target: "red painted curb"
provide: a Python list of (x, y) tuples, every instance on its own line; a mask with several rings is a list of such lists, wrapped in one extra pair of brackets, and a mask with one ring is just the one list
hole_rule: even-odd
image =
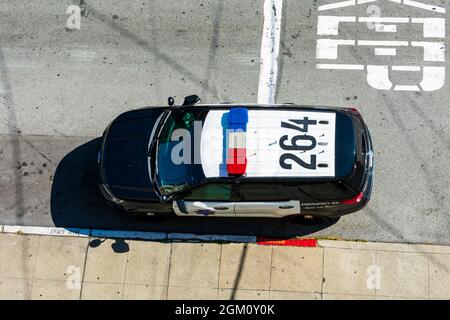
[(317, 247), (318, 243), (316, 239), (276, 239), (262, 238), (258, 238), (256, 242), (257, 244), (262, 245), (269, 245), (288, 246), (309, 247)]

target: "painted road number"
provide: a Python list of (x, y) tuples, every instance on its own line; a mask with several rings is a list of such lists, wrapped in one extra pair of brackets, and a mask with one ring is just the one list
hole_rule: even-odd
[[(434, 91), (443, 87), (445, 82), (445, 16), (445, 8), (412, 0), (347, 0), (318, 6), (319, 13), (326, 12), (341, 8), (358, 6), (365, 4), (370, 4), (366, 11), (374, 15), (367, 17), (324, 15), (318, 15), (317, 35), (322, 37), (317, 40), (316, 55), (318, 69), (337, 70), (357, 70), (366, 71), (367, 83), (372, 87), (379, 90), (414, 91)], [(336, 63), (325, 63), (329, 60), (338, 60), (338, 49), (349, 46), (372, 48), (374, 56), (396, 56), (399, 50), (418, 48), (422, 50), (422, 61), (427, 62), (419, 65), (356, 64)], [(345, 23), (354, 26), (359, 26), (366, 23), (367, 28), (379, 33), (386, 34), (396, 33), (399, 26), (409, 24), (422, 26), (422, 36), (425, 41), (391, 40), (343, 39), (339, 37), (339, 25)], [(375, 10), (373, 4), (381, 1), (417, 10), (423, 16), (423, 12), (431, 13), (430, 17), (380, 17), (381, 9)], [(392, 72), (421, 72), (422, 78), (419, 84), (410, 84), (394, 83), (390, 76)], [(430, 37), (434, 41), (429, 41)]]

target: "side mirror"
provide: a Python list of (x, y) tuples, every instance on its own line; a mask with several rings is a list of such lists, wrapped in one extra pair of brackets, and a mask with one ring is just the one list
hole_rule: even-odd
[(200, 102), (202, 100), (196, 95), (191, 95), (184, 98), (183, 106), (190, 105), (194, 105)]

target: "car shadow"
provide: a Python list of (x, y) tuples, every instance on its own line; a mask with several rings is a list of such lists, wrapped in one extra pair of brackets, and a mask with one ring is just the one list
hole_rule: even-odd
[(334, 223), (327, 223), (319, 225), (300, 225), (284, 219), (254, 218), (233, 218), (175, 217), (166, 219), (162, 221), (157, 221), (150, 219), (138, 219), (108, 205), (101, 194), (97, 186), (97, 153), (101, 142), (101, 138), (96, 138), (76, 148), (66, 155), (57, 166), (54, 176), (51, 194), (51, 213), (55, 227), (70, 228), (144, 231), (188, 233), (195, 234), (217, 234), (248, 235), (273, 238), (288, 238), (308, 235), (328, 227)]

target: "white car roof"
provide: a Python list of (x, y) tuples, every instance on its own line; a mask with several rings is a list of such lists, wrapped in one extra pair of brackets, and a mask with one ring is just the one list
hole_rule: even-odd
[[(302, 110), (249, 109), (247, 128), (245, 133), (247, 165), (246, 177), (335, 177), (335, 142), (336, 112), (327, 110), (319, 111)], [(201, 145), (200, 150), (202, 167), (206, 178), (228, 177), (226, 166), (227, 143), (226, 134), (227, 125), (225, 119), (229, 110), (213, 110), (209, 111), (205, 119), (201, 136)], [(292, 145), (292, 138), (306, 135), (313, 137), (304, 140), (297, 138), (297, 144), (304, 145), (309, 145), (312, 138), (317, 142), (312, 150), (286, 150), (281, 147), (280, 139), (286, 135), (285, 145)], [(313, 125), (309, 125), (305, 133), (291, 128), (282, 127), (280, 123), (284, 122), (301, 128), (303, 126), (291, 120), (301, 120), (306, 118), (317, 122)], [(296, 162), (295, 158), (306, 163), (311, 163), (312, 156), (316, 157), (316, 169), (309, 169)], [(282, 167), (281, 162), (290, 165), (290, 169)]]

